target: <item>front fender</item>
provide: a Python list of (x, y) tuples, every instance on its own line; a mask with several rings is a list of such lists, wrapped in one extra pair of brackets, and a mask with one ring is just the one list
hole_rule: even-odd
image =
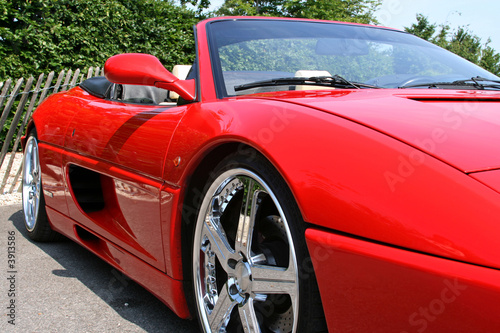
[(299, 205), (305, 221), (323, 228), (380, 243), (489, 267), (500, 267), (498, 256), (500, 246), (497, 241), (500, 228), (496, 220), (500, 213), (499, 194), (451, 166), (387, 135), (360, 124), (317, 110), (278, 101), (259, 99), (230, 99), (224, 101), (191, 106), (177, 129), (168, 154), (164, 176), (168, 183), (183, 186), (202, 158), (218, 145), (227, 142), (240, 142), (255, 148), (272, 162), (288, 184)]

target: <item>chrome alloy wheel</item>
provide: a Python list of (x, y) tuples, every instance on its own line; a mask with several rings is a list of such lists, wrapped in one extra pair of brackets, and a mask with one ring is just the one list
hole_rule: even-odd
[(27, 230), (31, 232), (35, 227), (39, 212), (41, 196), (41, 184), (40, 167), (38, 149), (38, 144), (36, 139), (34, 136), (30, 136), (26, 144), (23, 163), (23, 172), (22, 185), (23, 189), (22, 196), (24, 217)]
[(197, 221), (193, 246), (193, 274), (196, 303), (203, 329), (207, 332), (295, 332), (297, 328), (299, 296), (299, 281), (296, 255), (288, 223), (278, 199), (270, 188), (258, 175), (246, 169), (239, 168), (225, 171), (212, 184), (205, 195)]

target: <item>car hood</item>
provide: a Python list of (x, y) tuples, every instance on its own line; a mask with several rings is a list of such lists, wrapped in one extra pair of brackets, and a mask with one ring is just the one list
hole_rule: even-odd
[(309, 107), (348, 119), (386, 134), (425, 152), (466, 173), (489, 170), (500, 168), (500, 93), (492, 91), (464, 90), (398, 89), (363, 89), (359, 90), (302, 91), (267, 94), (260, 94), (264, 98), (270, 98)]

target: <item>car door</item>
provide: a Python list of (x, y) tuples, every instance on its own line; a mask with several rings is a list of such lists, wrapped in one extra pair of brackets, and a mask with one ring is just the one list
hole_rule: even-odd
[(186, 107), (135, 104), (103, 99), (96, 99), (81, 108), (68, 127), (65, 139), (65, 153), (63, 159), (63, 166), (66, 178), (68, 210), (70, 217), (92, 232), (96, 233), (157, 268), (165, 271), (165, 264), (162, 237), (162, 217), (160, 213), (161, 190), (163, 185), (162, 174), (166, 154), (173, 132), (185, 111)]

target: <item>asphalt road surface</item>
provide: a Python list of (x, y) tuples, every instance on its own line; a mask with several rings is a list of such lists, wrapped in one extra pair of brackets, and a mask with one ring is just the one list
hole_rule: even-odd
[[(197, 324), (193, 321), (179, 319), (171, 310), (143, 288), (126, 277), (84, 248), (69, 240), (55, 243), (37, 243), (30, 241), (24, 229), (21, 205), (0, 206), (0, 306), (2, 310), (2, 318), (0, 324), (0, 332), (184, 332), (199, 332)], [(13, 261), (9, 262), (9, 252)]]

